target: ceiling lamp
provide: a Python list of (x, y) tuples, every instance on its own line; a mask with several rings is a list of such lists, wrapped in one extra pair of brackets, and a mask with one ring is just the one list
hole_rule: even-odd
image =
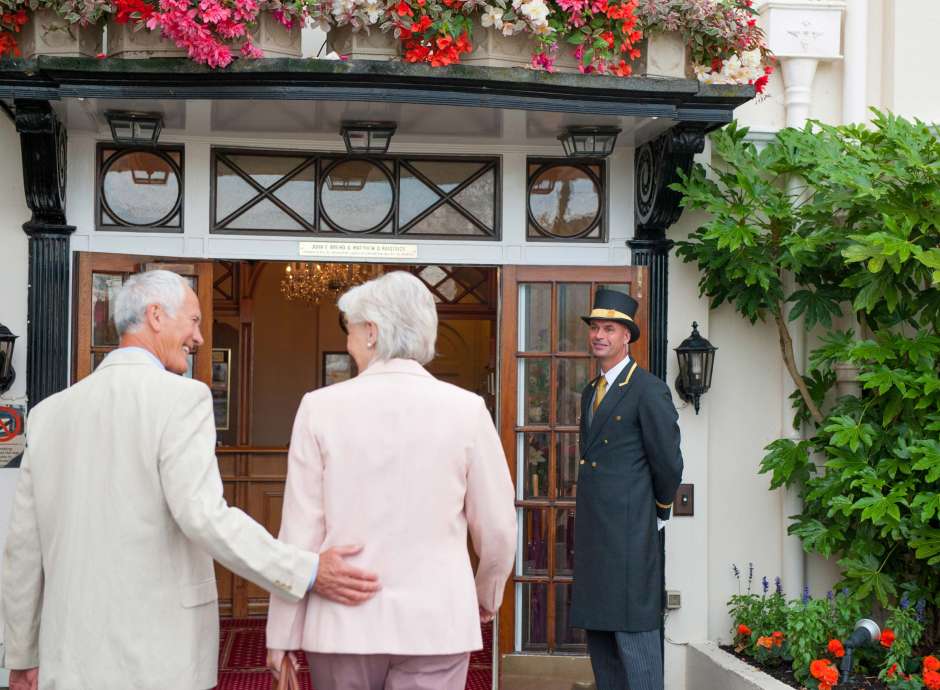
[(156, 146), (164, 124), (162, 115), (158, 113), (140, 113), (120, 111), (107, 111), (105, 115), (110, 127), (114, 143), (141, 146)]
[(360, 121), (354, 122), (343, 122), (340, 132), (344, 140), (347, 152), (351, 155), (381, 155), (387, 152), (391, 139), (398, 127), (395, 122)]
[(289, 301), (301, 301), (311, 304), (334, 303), (340, 295), (350, 288), (374, 278), (378, 273), (378, 266), (366, 264), (347, 264), (300, 262), (291, 262), (286, 265), (284, 276), (281, 282), (281, 294)]
[(618, 136), (621, 131), (619, 127), (605, 126), (574, 126), (566, 128), (558, 137), (562, 144), (567, 158), (605, 158), (612, 153)]

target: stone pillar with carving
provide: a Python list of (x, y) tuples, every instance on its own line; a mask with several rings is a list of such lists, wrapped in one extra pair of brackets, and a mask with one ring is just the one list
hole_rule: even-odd
[(27, 350), (27, 396), (30, 409), (48, 396), (68, 386), (69, 268), (69, 237), (76, 227), (66, 224), (65, 207), (66, 167), (66, 131), (47, 101), (15, 100), (15, 124), (20, 135), (25, 197), (33, 216), (22, 228), (29, 238), (29, 250)]
[(637, 149), (635, 156), (635, 236), (626, 243), (631, 248), (633, 265), (649, 267), (649, 333), (645, 335), (649, 349), (649, 370), (665, 381), (667, 368), (668, 276), (669, 255), (674, 243), (666, 237), (666, 231), (681, 215), (681, 195), (668, 187), (679, 180), (676, 170), (691, 171), (694, 155), (703, 151), (705, 130), (699, 126), (680, 124)]

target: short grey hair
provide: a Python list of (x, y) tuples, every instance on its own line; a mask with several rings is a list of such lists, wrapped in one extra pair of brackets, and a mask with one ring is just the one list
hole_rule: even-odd
[(355, 287), (343, 294), (338, 301), (338, 307), (349, 324), (369, 322), (376, 324), (378, 332), (374, 355), (379, 362), (395, 358), (412, 359), (423, 365), (434, 359), (438, 325), (437, 308), (431, 292), (420, 279), (408, 272), (395, 271)]
[(143, 325), (145, 311), (150, 304), (159, 304), (172, 318), (182, 304), (185, 296), (185, 288), (188, 284), (183, 277), (176, 273), (165, 270), (153, 270), (130, 276), (120, 289), (115, 300), (114, 315), (115, 326), (119, 336), (138, 331)]

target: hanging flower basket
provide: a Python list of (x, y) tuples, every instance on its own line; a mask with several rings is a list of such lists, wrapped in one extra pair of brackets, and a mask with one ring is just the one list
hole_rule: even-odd
[(384, 32), (374, 25), (368, 32), (364, 29), (355, 32), (350, 24), (340, 26), (331, 26), (327, 34), (329, 48), (342, 57), (352, 59), (377, 60), (392, 60), (398, 58), (401, 54), (401, 44), (392, 32)]
[(102, 42), (102, 28), (95, 24), (81, 25), (72, 23), (61, 17), (54, 10), (40, 9), (33, 12), (17, 37), (19, 48), (23, 57), (28, 58), (38, 55), (50, 55), (64, 57), (94, 57), (100, 53)]
[(144, 27), (135, 30), (133, 22), (119, 23), (112, 20), (107, 23), (107, 53), (109, 57), (130, 59), (165, 58), (187, 57), (187, 50), (177, 46), (171, 41), (162, 36), (162, 32), (158, 29), (151, 31)]

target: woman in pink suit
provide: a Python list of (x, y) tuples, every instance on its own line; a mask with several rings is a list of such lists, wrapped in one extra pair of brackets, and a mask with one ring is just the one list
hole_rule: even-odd
[[(306, 651), (315, 690), (464, 690), (470, 651), (482, 648), (480, 622), (491, 620), (499, 605), (517, 545), (514, 493), (501, 443), (481, 397), (436, 379), (422, 367), (433, 358), (438, 322), (434, 298), (421, 281), (407, 272), (394, 272), (349, 290), (338, 302), (348, 331), (347, 348), (361, 372), (356, 378), (308, 393), (300, 403), (291, 438), (280, 540), (314, 552), (336, 545), (357, 543), (365, 546), (349, 563), (379, 574), (381, 592), (359, 607), (346, 607), (312, 593), (295, 605), (272, 597), (267, 628), (270, 667), (277, 670), (286, 650)], [(467, 548), (468, 528), (480, 563), (474, 577)]]

